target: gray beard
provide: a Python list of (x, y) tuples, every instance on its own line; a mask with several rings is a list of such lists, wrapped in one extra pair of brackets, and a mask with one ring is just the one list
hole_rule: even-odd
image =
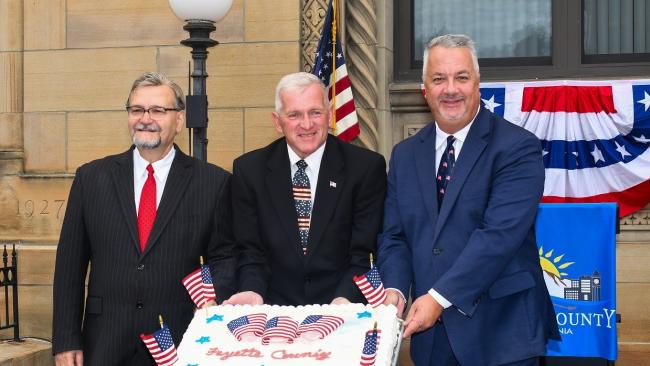
[(159, 147), (161, 143), (161, 139), (159, 138), (153, 141), (141, 141), (137, 139), (134, 135), (133, 140), (133, 144), (137, 147), (141, 149), (154, 149)]

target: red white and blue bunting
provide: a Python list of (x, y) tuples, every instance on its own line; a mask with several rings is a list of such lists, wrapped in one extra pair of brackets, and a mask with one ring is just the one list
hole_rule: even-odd
[(484, 107), (512, 122), (532, 132), (541, 140), (546, 170), (546, 177), (543, 202), (617, 202), (620, 207), (620, 215), (624, 216), (643, 208), (650, 200), (650, 80), (566, 81), (548, 81), (493, 83), (481, 83), (481, 97)]

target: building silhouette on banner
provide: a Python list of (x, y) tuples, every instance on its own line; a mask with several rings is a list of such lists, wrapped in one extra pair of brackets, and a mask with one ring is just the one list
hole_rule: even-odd
[(570, 286), (564, 289), (564, 298), (569, 300), (586, 301), (601, 301), (601, 281), (600, 274), (596, 269), (591, 276), (587, 275), (583, 275), (576, 279), (566, 279), (570, 282)]

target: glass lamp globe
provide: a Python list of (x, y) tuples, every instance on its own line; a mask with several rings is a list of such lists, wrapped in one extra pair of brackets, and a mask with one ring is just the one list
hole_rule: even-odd
[(177, 17), (184, 21), (193, 20), (205, 20), (217, 22), (223, 18), (229, 11), (232, 5), (233, 0), (169, 0), (170, 7)]

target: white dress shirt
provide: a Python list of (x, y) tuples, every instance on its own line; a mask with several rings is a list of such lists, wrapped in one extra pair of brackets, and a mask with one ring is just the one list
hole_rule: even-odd
[[(166, 156), (151, 164), (154, 170), (153, 174), (156, 182), (156, 209), (159, 206), (169, 172), (175, 156), (175, 148), (172, 146), (171, 150)], [(139, 210), (139, 205), (142, 189), (148, 177), (147, 167), (150, 163), (141, 156), (137, 148), (133, 149), (134, 196), (135, 200), (136, 216)]]
[[(436, 160), (435, 164), (436, 174), (443, 154), (446, 148), (447, 143), (447, 139), (450, 134), (445, 132), (440, 129), (437, 123), (435, 124), (436, 132)], [(455, 139), (453, 143), (456, 162), (460, 155), (462, 147), (469, 131), (474, 121), (474, 118), (470, 123), (460, 130), (453, 134)], [(428, 292), (442, 307), (446, 309), (452, 305), (447, 299), (438, 293), (435, 289), (431, 288)], [(453, 169), (451, 175), (453, 176)]]
[[(288, 144), (287, 146), (290, 162), (291, 174), (291, 178), (293, 181), (293, 177), (298, 169), (296, 164), (299, 160), (304, 160), (307, 164), (305, 171), (309, 179), (310, 185), (312, 208), (315, 201), (316, 190), (321, 162), (326, 144), (324, 142), (318, 149), (304, 159), (301, 159)], [(311, 217), (311, 211), (310, 213), (310, 219)]]

